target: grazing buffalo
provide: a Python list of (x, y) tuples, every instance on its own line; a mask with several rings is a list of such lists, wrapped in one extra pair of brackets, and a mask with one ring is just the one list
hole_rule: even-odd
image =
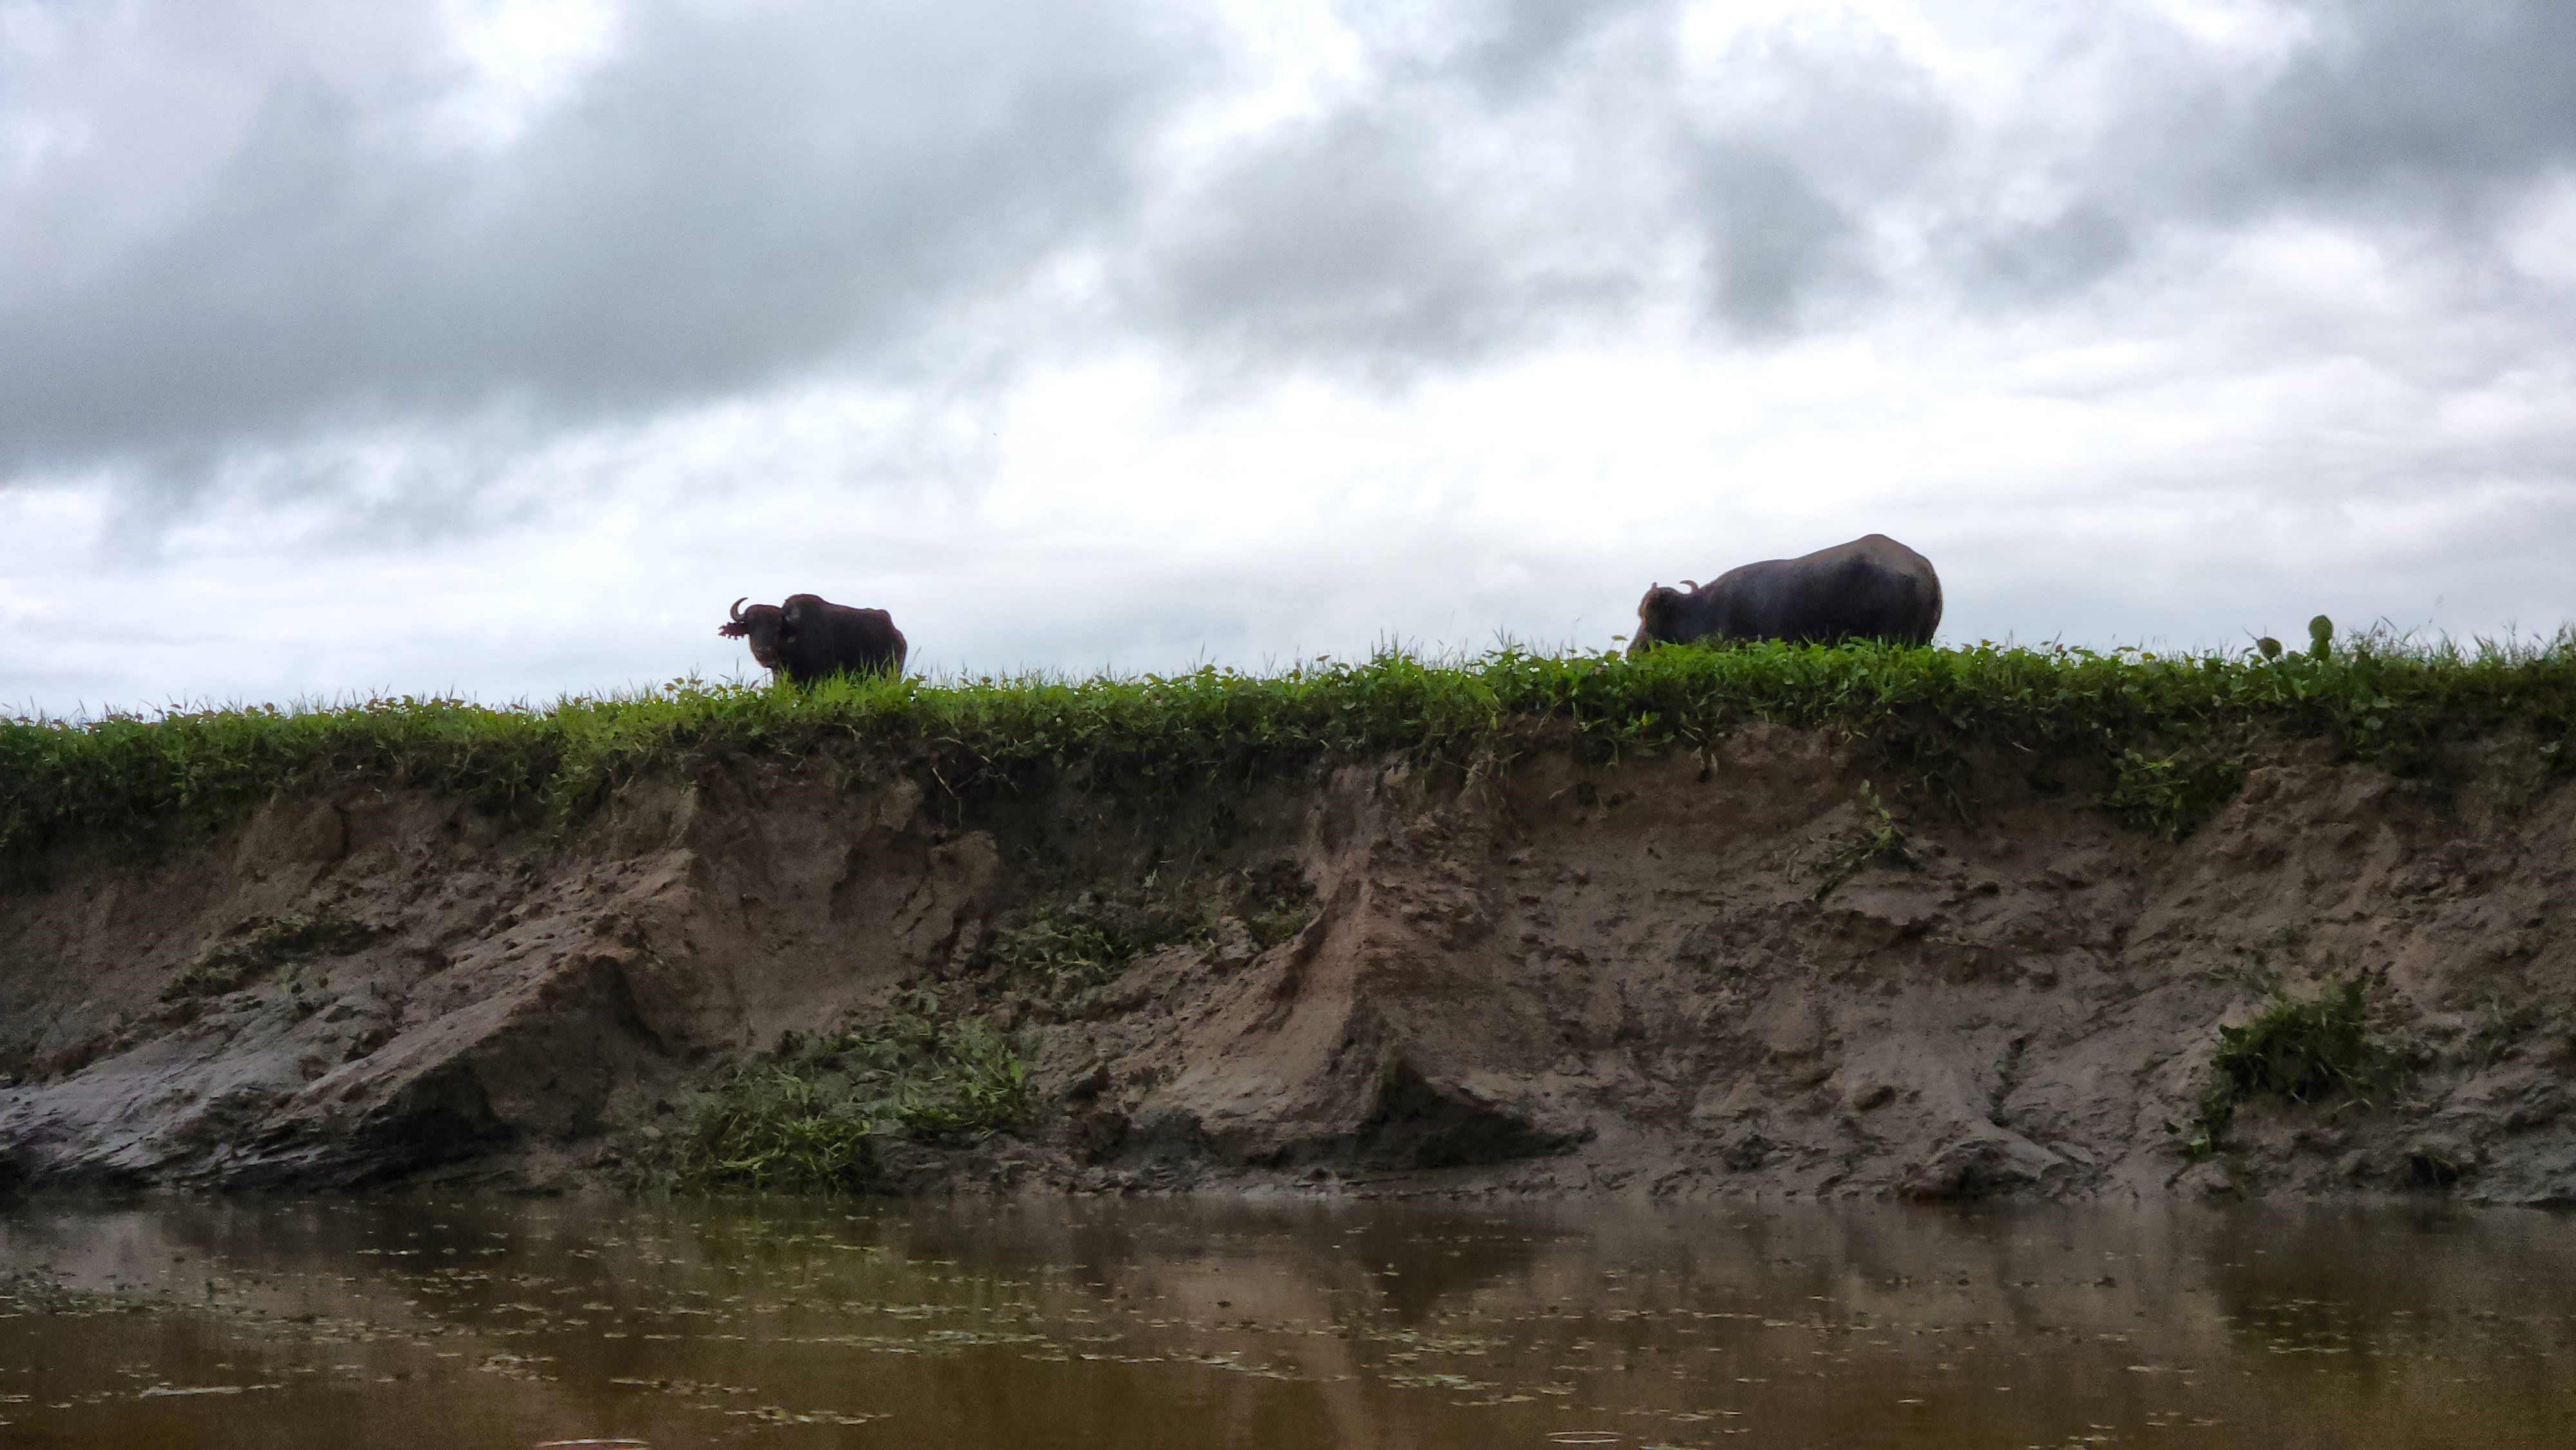
[(1686, 580), (1681, 590), (1656, 585), (1642, 598), (1629, 654), (1640, 654), (1660, 643), (1773, 639), (1820, 643), (1860, 637), (1916, 645), (1930, 641), (1942, 615), (1942, 591), (1932, 564), (1921, 555), (1885, 535), (1874, 534), (1794, 559), (1762, 561), (1741, 566), (1702, 586)]
[(886, 611), (837, 605), (809, 593), (789, 596), (781, 605), (755, 605), (746, 611), (740, 598), (732, 606), (729, 623), (718, 628), (721, 636), (746, 639), (757, 663), (801, 686), (841, 672), (901, 674), (908, 646)]

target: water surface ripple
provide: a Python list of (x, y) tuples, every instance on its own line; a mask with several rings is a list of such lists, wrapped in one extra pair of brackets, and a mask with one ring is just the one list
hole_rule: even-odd
[(2327, 1447), (2576, 1445), (2576, 1220), (2531, 1213), (2310, 1208), (1941, 1210), (1892, 1206), (1519, 1206), (1195, 1200), (856, 1205), (406, 1199), (280, 1202), (235, 1199), (16, 1205), (0, 1211), (0, 1445), (441, 1446), (1081, 1447), (2026, 1446)]

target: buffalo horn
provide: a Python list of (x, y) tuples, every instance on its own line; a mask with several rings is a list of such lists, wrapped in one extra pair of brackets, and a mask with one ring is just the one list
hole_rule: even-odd
[(744, 596), (733, 603), (729, 612), (729, 619), (733, 622), (739, 623), (742, 618), (742, 605), (748, 597)]

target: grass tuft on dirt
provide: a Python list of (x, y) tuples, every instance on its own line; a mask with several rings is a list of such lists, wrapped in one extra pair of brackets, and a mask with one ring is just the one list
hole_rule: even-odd
[(2200, 1101), (2195, 1134), (2185, 1146), (2190, 1156), (2205, 1157), (2216, 1151), (2238, 1105), (2267, 1093), (2295, 1103), (2315, 1103), (2345, 1094), (2366, 1095), (2385, 1084), (2396, 1058), (2371, 1035), (2363, 981), (2354, 977), (2309, 1000), (2276, 994), (2259, 1014), (2243, 1025), (2219, 1027), (2219, 1046), (2213, 1058), (2214, 1079)]
[(344, 782), (435, 790), (529, 820), (575, 821), (626, 781), (729, 757), (797, 761), (825, 753), (911, 771), (952, 796), (1071, 780), (1095, 790), (1173, 793), (1242, 784), (1390, 752), (1458, 761), (1532, 740), (1567, 740), (1588, 758), (1700, 748), (1755, 720), (1829, 730), (1864, 745), (1891, 772), (1951, 772), (1974, 748), (2096, 752), (2117, 769), (2107, 805), (2151, 830), (2182, 831), (2231, 781), (2225, 767), (2252, 736), (2326, 739), (2340, 755), (2416, 770), (2438, 743), (2510, 728), (2528, 731), (2553, 769), (2576, 772), (2576, 630), (2546, 642), (2469, 648), (2360, 635), (2318, 656), (1999, 647), (1793, 646), (1661, 647), (1643, 656), (1503, 650), (1440, 661), (1390, 649), (1358, 663), (1321, 660), (1269, 675), (1212, 667), (1175, 675), (918, 679), (840, 678), (809, 689), (682, 680), (637, 694), (502, 707), (411, 696), (346, 705), (182, 710), (75, 720), (30, 716), (0, 721), (0, 869), (24, 870), (52, 843), (83, 831), (137, 843), (212, 828), (285, 787)]
[(2221, 1083), (2237, 1101), (2265, 1092), (2299, 1103), (2314, 1102), (2341, 1092), (2362, 1090), (2372, 1081), (2380, 1055), (2370, 1039), (2363, 982), (2355, 977), (2313, 999), (2299, 1000), (2276, 995), (2261, 1014), (2243, 1025), (2219, 1028), (2220, 1046), (2212, 1062)]
[(1314, 919), (1319, 903), (1297, 862), (1283, 857), (1203, 881), (1147, 879), (1124, 891), (1094, 891), (1030, 904), (1003, 918), (978, 958), (986, 982), (1058, 1000), (1110, 981), (1139, 959), (1173, 945), (1213, 946), (1227, 929), (1237, 930), (1256, 952), (1292, 938)]
[(2113, 761), (2113, 783), (2100, 799), (2104, 809), (2124, 823), (2180, 843), (2236, 795), (2245, 780), (2245, 766), (2241, 760), (2213, 755), (2204, 750), (2185, 750), (2153, 759), (2134, 749), (2126, 749)]
[(1045, 995), (1059, 995), (1109, 981), (1140, 957), (1168, 945), (1201, 939), (1207, 930), (1196, 914), (1140, 891), (1126, 900), (1088, 892), (1069, 901), (1039, 905), (1017, 914), (999, 926), (986, 950), (986, 961), (1003, 976), (1025, 981)]
[(942, 1016), (936, 999), (924, 995), (882, 1021), (787, 1043), (780, 1052), (738, 1070), (704, 1100), (671, 1177), (682, 1187), (702, 1191), (865, 1192), (880, 1185), (882, 1146), (897, 1139), (951, 1147), (967, 1145), (1018, 1126), (1027, 1109), (1025, 1066), (1008, 1036), (977, 1018)]

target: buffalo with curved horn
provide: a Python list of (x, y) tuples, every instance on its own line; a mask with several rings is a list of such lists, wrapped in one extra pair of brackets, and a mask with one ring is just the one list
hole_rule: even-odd
[(796, 594), (777, 605), (755, 605), (746, 610), (739, 598), (729, 610), (729, 622), (718, 629), (719, 635), (746, 640), (757, 663), (799, 685), (807, 685), (835, 673), (902, 674), (908, 644), (885, 610), (837, 605), (812, 594)]
[(1683, 590), (1655, 585), (1642, 598), (1629, 654), (1641, 654), (1659, 643), (1774, 639), (1814, 644), (1861, 637), (1912, 645), (1929, 643), (1944, 609), (1940, 582), (1928, 559), (1885, 535), (1874, 534), (1793, 559), (1760, 561), (1734, 568), (1705, 586), (1685, 580)]

